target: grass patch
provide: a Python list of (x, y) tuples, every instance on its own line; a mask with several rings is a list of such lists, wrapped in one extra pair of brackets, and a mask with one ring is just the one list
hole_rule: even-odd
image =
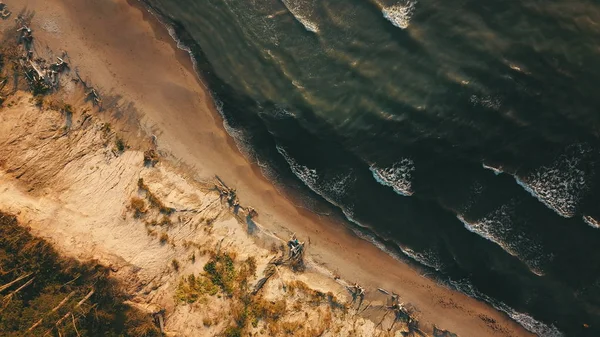
[(169, 241), (169, 237), (167, 233), (164, 232), (160, 234), (159, 240), (161, 244), (164, 244), (168, 242)]
[(236, 278), (236, 272), (233, 259), (229, 254), (215, 254), (208, 263), (204, 266), (204, 270), (207, 276), (211, 281), (214, 284), (220, 287), (223, 292), (229, 295), (232, 295), (234, 288), (234, 281)]
[(268, 324), (276, 325), (278, 320), (284, 317), (287, 307), (286, 299), (282, 299), (274, 301), (266, 300), (260, 295), (252, 296), (249, 287), (249, 281), (256, 273), (256, 261), (254, 257), (250, 257), (240, 262), (235, 262), (235, 254), (227, 253), (213, 253), (210, 259), (204, 266), (204, 273), (198, 276), (190, 275), (182, 278), (176, 292), (176, 299), (181, 302), (192, 303), (206, 300), (206, 296), (214, 296), (223, 293), (232, 300), (231, 315), (234, 324), (229, 326), (224, 332), (224, 336), (243, 336), (249, 326), (257, 327), (260, 320)]
[(134, 216), (135, 218), (139, 218), (143, 216), (147, 211), (145, 201), (140, 198), (136, 197), (132, 197), (130, 201), (130, 207), (134, 212)]
[(116, 137), (115, 144), (115, 148), (117, 152), (121, 153), (125, 151), (126, 147), (126, 145), (123, 139), (119, 137)]
[(143, 178), (139, 178), (138, 181), (138, 188), (143, 191), (144, 191), (149, 202), (151, 206), (156, 208), (160, 211), (159, 212), (166, 215), (170, 215), (175, 212), (175, 209), (168, 207), (162, 203), (162, 201), (158, 198), (149, 190), (148, 186), (144, 183)]
[(206, 295), (214, 296), (218, 293), (219, 289), (216, 285), (213, 284), (210, 280), (205, 277), (201, 276), (197, 277), (193, 274), (183, 278), (180, 282), (176, 291), (176, 299), (181, 302), (192, 303), (196, 302), (203, 298)]
[(180, 267), (180, 264), (178, 260), (177, 259), (173, 259), (172, 262), (172, 266), (175, 271), (179, 271)]

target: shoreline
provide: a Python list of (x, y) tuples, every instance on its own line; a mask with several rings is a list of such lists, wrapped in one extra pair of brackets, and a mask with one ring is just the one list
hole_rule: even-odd
[[(255, 174), (261, 176), (270, 183), (274, 185), (274, 187), (284, 199), (294, 205), (301, 213), (305, 213), (307, 217), (317, 217), (320, 221), (324, 216), (334, 225), (341, 226), (350, 231), (358, 238), (367, 242), (386, 254), (398, 263), (405, 264), (416, 272), (434, 282), (439, 286), (458, 292), (495, 309), (529, 333), (534, 333), (541, 328), (535, 323), (541, 323), (526, 314), (520, 313), (503, 303), (499, 303), (483, 294), (472, 290), (470, 284), (465, 285), (468, 289), (462, 289), (458, 282), (442, 278), (441, 275), (434, 274), (434, 278), (429, 277), (428, 269), (438, 271), (435, 267), (419, 261), (400, 247), (393, 246), (377, 237), (376, 233), (370, 228), (357, 224), (351, 224), (352, 220), (342, 214), (342, 210), (332, 209), (335, 214), (319, 214), (307, 207), (300, 205), (295, 198), (301, 198), (300, 192), (291, 190), (283, 186), (278, 186), (276, 182), (266, 177), (257, 162), (248, 162)], [(197, 75), (200, 84), (210, 91), (210, 87), (203, 78), (203, 74), (197, 69), (193, 48), (191, 48), (177, 36), (177, 30), (174, 26), (174, 22), (145, 0), (126, 0), (134, 6), (146, 11), (168, 31), (173, 40), (174, 47), (188, 54), (193, 70)], [(560, 332), (553, 327), (547, 325), (546, 329), (542, 328), (542, 332), (549, 332), (553, 336), (561, 336)], [(225, 120), (225, 115), (213, 104), (213, 113)], [(239, 151), (243, 152), (235, 139), (235, 136), (227, 132), (231, 138), (231, 142)], [(317, 265), (318, 270), (322, 268), (334, 274), (330, 268), (325, 266), (325, 261)], [(185, 27), (179, 28), (185, 31)], [(514, 316), (519, 316), (520, 320)]]
[[(129, 1), (113, 1), (111, 5), (126, 11), (125, 17), (140, 17), (130, 9), (141, 11), (141, 22), (128, 22), (120, 23), (128, 27), (144, 24), (142, 38), (153, 35), (156, 41), (145, 42), (149, 50), (168, 48), (174, 51), (176, 64), (169, 63), (169, 68), (141, 83), (127, 76), (138, 74), (137, 69), (126, 71), (112, 70), (96, 81), (97, 71), (89, 63), (82, 66), (83, 73), (106, 88), (116, 79), (113, 90), (120, 89), (123, 99), (133, 103), (142, 117), (142, 129), (159, 131), (159, 148), (198, 170), (197, 175), (205, 179), (216, 173), (223, 177), (229, 185), (238, 188), (242, 203), (253, 200), (252, 206), (260, 211), (259, 223), (282, 237), (287, 237), (290, 232), (295, 232), (301, 237), (310, 237), (309, 255), (316, 263), (350, 281), (356, 281), (368, 288), (370, 294), (376, 293), (375, 289), (381, 287), (395, 291), (423, 312), (422, 322), (430, 326), (434, 324), (463, 336), (472, 335), (476, 330), (477, 336), (499, 336), (480, 317), (490, 317), (507, 329), (508, 335), (523, 336), (531, 335), (511, 319), (487, 305), (460, 293), (446, 289), (432, 280), (423, 278), (415, 269), (399, 262), (369, 242), (357, 237), (350, 228), (337, 219), (323, 219), (308, 210), (300, 209), (278, 191), (262, 174), (259, 167), (240, 154), (236, 143), (223, 128), (222, 121), (210, 94), (206, 94), (206, 87), (194, 69), (193, 62), (188, 58), (181, 58), (186, 52), (180, 49), (164, 27), (146, 11), (142, 4)], [(170, 93), (176, 101), (185, 100), (184, 104), (165, 104), (164, 97), (150, 98), (151, 91), (143, 85), (147, 81), (154, 80), (174, 71), (179, 74), (171, 79), (178, 85)], [(75, 23), (78, 15), (96, 16), (85, 12), (85, 5), (75, 4), (73, 9), (63, 9)], [(127, 59), (118, 47), (103, 55), (105, 61), (122, 61)], [(98, 32), (100, 19), (89, 24), (103, 42), (113, 42), (119, 38)], [(98, 45), (81, 43), (80, 56), (88, 50), (102, 52)], [(197, 119), (205, 123), (203, 131), (198, 131), (186, 121)], [(154, 57), (166, 63), (170, 54), (163, 49), (164, 54)], [(179, 121), (171, 121), (175, 118), (168, 113), (181, 113)], [(82, 19), (77, 27), (84, 27), (89, 20)], [(54, 41), (55, 49), (59, 51), (62, 41)], [(152, 58), (140, 61), (146, 65), (152, 64)], [(83, 62), (83, 58), (75, 56), (75, 63)], [(387, 278), (381, 275), (382, 270), (388, 270)], [(61, 1), (51, 1), (60, 6), (64, 6)], [(16, 3), (8, 2), (15, 9)], [(346, 247), (353, 247), (354, 251), (349, 251)], [(343, 266), (337, 272), (335, 266)], [(447, 301), (456, 304), (447, 306)], [(155, 105), (161, 99), (163, 104)], [(194, 102), (195, 98), (204, 103)], [(149, 26), (152, 32), (145, 31)]]

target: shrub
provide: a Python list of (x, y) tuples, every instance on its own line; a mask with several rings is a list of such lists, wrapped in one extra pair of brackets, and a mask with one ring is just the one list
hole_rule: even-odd
[(207, 274), (207, 277), (216, 285), (220, 287), (223, 292), (229, 295), (233, 294), (233, 282), (235, 278), (236, 273), (234, 265), (233, 260), (230, 255), (224, 254), (217, 254), (204, 266), (204, 270)]
[(144, 165), (147, 166), (153, 166), (157, 164), (159, 160), (158, 158), (158, 155), (154, 149), (151, 149), (144, 152)]
[(224, 335), (226, 337), (241, 337), (242, 335), (242, 328), (241, 328), (238, 326), (230, 326), (225, 330)]
[(164, 232), (162, 233), (161, 234), (159, 240), (161, 244), (164, 244), (168, 242), (169, 238), (168, 234)]
[(213, 284), (210, 280), (203, 276), (196, 277), (193, 274), (182, 278), (177, 288), (175, 296), (178, 301), (189, 303), (193, 303), (198, 301), (206, 295), (215, 296), (220, 288)]
[(117, 137), (115, 141), (115, 147), (117, 151), (118, 152), (122, 152), (125, 150), (126, 146), (124, 140), (119, 137)]
[(146, 207), (144, 200), (141, 199), (137, 197), (132, 197), (130, 201), (130, 206), (131, 208), (134, 212), (134, 216), (135, 218), (139, 218), (147, 212)]
[(139, 189), (145, 192), (147, 198), (150, 203), (150, 205), (156, 208), (158, 208), (159, 212), (165, 215), (170, 215), (175, 212), (175, 209), (168, 207), (162, 203), (162, 201), (155, 196), (149, 189), (147, 185), (145, 185), (143, 178), (139, 178), (137, 184)]
[(165, 215), (163, 215), (163, 217), (160, 222), (159, 224), (162, 226), (171, 227), (173, 224), (172, 220), (167, 216)]
[(180, 267), (179, 261), (177, 259), (173, 259), (172, 261), (172, 265), (175, 271), (179, 271)]

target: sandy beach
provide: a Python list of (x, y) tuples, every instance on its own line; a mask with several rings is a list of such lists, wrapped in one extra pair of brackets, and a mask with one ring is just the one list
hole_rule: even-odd
[[(224, 129), (222, 120), (205, 86), (195, 73), (188, 53), (178, 48), (165, 27), (159, 22), (137, 1), (115, 0), (98, 1), (90, 0), (67, 1), (63, 0), (5, 0), (16, 16), (22, 10), (33, 15), (32, 25), (36, 38), (36, 48), (67, 52), (72, 65), (87, 82), (91, 83), (103, 93), (106, 105), (113, 104), (130, 115), (122, 119), (121, 130), (127, 142), (133, 146), (147, 144), (151, 135), (156, 135), (159, 152), (180, 165), (187, 175), (202, 181), (212, 179), (216, 174), (230, 186), (237, 189), (241, 204), (254, 207), (261, 214), (255, 222), (284, 240), (294, 233), (303, 240), (310, 241), (307, 250), (309, 263), (322, 267), (350, 283), (358, 283), (367, 289), (367, 300), (382, 300), (386, 297), (376, 290), (380, 287), (399, 294), (403, 302), (413, 304), (420, 312), (420, 321), (425, 332), (432, 333), (434, 325), (462, 336), (533, 336), (506, 315), (486, 304), (441, 286), (421, 275), (419, 271), (395, 259), (369, 242), (358, 237), (340, 221), (318, 216), (296, 206), (263, 177), (256, 163), (248, 162)], [(15, 24), (12, 19), (1, 23), (3, 29)]]

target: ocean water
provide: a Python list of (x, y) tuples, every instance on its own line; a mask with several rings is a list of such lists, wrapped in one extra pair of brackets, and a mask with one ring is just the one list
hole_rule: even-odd
[(357, 233), (391, 254), (426, 270), (443, 284), (490, 303), (539, 336), (600, 336), (600, 96), (596, 93), (600, 78), (600, 2), (593, 0), (227, 0), (145, 0), (172, 30), (173, 36), (193, 57), (199, 74), (209, 87), (224, 117), (227, 129), (245, 155), (258, 163), (267, 177), (283, 188), (301, 196), (303, 206), (320, 213), (344, 218)]

